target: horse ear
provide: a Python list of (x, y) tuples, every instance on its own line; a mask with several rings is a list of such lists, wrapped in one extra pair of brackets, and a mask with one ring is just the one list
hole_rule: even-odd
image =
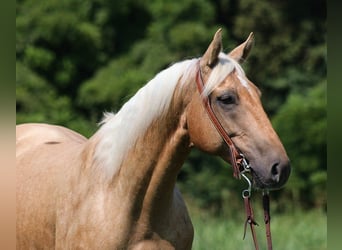
[(247, 58), (253, 46), (254, 40), (254, 35), (252, 31), (244, 43), (241, 44), (230, 52), (229, 55), (232, 58), (239, 62), (239, 63), (243, 63)]
[(208, 48), (204, 54), (201, 59), (201, 67), (203, 68), (207, 66), (208, 66), (211, 68), (216, 64), (218, 60), (218, 56), (222, 49), (222, 28), (218, 29), (213, 38), (213, 39)]

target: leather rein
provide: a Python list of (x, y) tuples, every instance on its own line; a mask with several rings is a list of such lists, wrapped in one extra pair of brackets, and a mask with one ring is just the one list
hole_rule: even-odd
[[(243, 154), (238, 151), (233, 142), (213, 111), (211, 105), (210, 100), (207, 96), (203, 96), (204, 84), (203, 80), (199, 60), (198, 65), (198, 71), (196, 75), (196, 84), (199, 92), (203, 101), (203, 104), (208, 115), (212, 123), (225, 142), (229, 149), (230, 153), (231, 164), (233, 168), (233, 177), (240, 180), (242, 176), (246, 180), (248, 184), (248, 188), (242, 191), (242, 196), (244, 200), (245, 209), (246, 215), (246, 220), (244, 226), (244, 230), (243, 239), (245, 238), (247, 225), (249, 223), (251, 231), (255, 248), (256, 250), (260, 250), (259, 249), (254, 226), (258, 225), (254, 219), (253, 209), (252, 208), (250, 199), (251, 195), (252, 184), (248, 177), (244, 174), (250, 172), (251, 172), (251, 168), (247, 160)], [(267, 249), (272, 250), (272, 244), (270, 224), (269, 194), (268, 191), (263, 191), (263, 198), (264, 220), (266, 229)]]

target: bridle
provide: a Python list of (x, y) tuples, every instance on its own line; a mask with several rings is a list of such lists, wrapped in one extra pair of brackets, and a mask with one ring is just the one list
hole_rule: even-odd
[[(212, 123), (222, 138), (225, 142), (229, 149), (230, 153), (231, 164), (233, 168), (233, 177), (240, 180), (242, 176), (246, 180), (248, 184), (248, 188), (242, 191), (242, 196), (244, 200), (245, 209), (246, 215), (246, 220), (244, 226), (244, 230), (243, 239), (245, 238), (247, 225), (248, 223), (250, 226), (254, 244), (256, 250), (259, 250), (255, 231), (254, 226), (258, 225), (254, 219), (253, 211), (250, 200), (252, 187), (252, 184), (250, 180), (245, 174), (252, 171), (247, 159), (245, 157), (236, 147), (226, 131), (213, 111), (211, 105), (210, 100), (207, 96), (203, 96), (204, 85), (199, 59), (198, 64), (198, 71), (196, 75), (196, 84), (199, 92), (202, 98), (205, 109)], [(269, 191), (263, 191), (263, 198), (264, 220), (266, 228), (266, 232), (267, 244), (268, 250), (272, 250), (272, 245), (270, 225), (269, 197)]]

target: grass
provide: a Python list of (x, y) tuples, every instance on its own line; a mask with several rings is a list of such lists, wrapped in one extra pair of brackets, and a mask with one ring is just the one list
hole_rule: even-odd
[[(273, 249), (282, 250), (309, 250), (322, 250), (327, 249), (327, 218), (326, 213), (318, 210), (306, 211), (308, 212), (298, 211), (291, 214), (273, 215), (271, 225), (273, 245)], [(190, 207), (189, 210), (195, 230), (195, 236), (192, 250), (217, 250), (230, 249), (249, 250), (254, 249), (252, 238), (248, 227), (245, 240), (242, 240), (243, 234), (243, 227), (244, 221), (243, 214), (238, 214), (236, 219), (225, 218), (209, 217), (195, 209)], [(261, 213), (256, 213), (255, 217), (259, 224), (256, 228), (260, 249), (266, 249), (265, 227), (263, 223), (263, 217)]]

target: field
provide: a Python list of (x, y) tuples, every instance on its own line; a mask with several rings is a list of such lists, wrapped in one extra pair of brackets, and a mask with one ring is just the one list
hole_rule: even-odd
[[(282, 250), (322, 250), (327, 249), (327, 218), (326, 213), (316, 210), (312, 210), (307, 212), (301, 211), (297, 211), (291, 214), (273, 215), (271, 225), (273, 245), (273, 249)], [(254, 249), (249, 227), (247, 231), (245, 240), (242, 240), (243, 234), (243, 222), (244, 224), (243, 214), (238, 214), (237, 218), (209, 217), (198, 211), (190, 207), (189, 210), (195, 230), (195, 238), (193, 244), (193, 250), (213, 250), (230, 249), (249, 250)], [(263, 222), (263, 214), (256, 212), (256, 219), (259, 224), (256, 228), (260, 249), (266, 249), (265, 228)]]

